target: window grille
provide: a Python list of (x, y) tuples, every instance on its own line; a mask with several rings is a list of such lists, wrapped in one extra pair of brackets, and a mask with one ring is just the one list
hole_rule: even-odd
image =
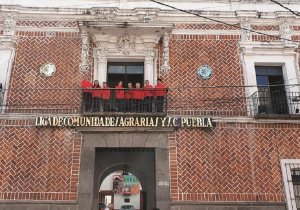
[(285, 192), (285, 196), (286, 200), (287, 210), (300, 210), (300, 162), (299, 158), (294, 160), (281, 160), (281, 164), (283, 180), (284, 184)]

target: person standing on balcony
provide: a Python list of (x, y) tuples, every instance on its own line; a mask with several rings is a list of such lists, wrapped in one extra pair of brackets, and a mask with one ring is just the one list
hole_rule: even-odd
[(118, 85), (114, 88), (116, 88), (116, 93), (115, 97), (116, 99), (115, 104), (116, 102), (117, 111), (121, 112), (124, 111), (124, 89), (122, 83), (122, 81), (119, 81)]
[(141, 90), (140, 83), (136, 83), (136, 87), (133, 91), (133, 97), (134, 111), (139, 112), (143, 112), (143, 106), (144, 92), (142, 88)]
[(110, 90), (106, 82), (103, 82), (103, 87), (100, 92), (101, 92), (102, 103), (103, 105), (103, 111), (105, 112), (110, 111), (109, 98), (110, 100)]
[(152, 112), (152, 108), (153, 94), (153, 86), (149, 84), (149, 81), (147, 80), (145, 80), (144, 93), (144, 111), (147, 112)]
[(130, 81), (128, 84), (128, 89), (125, 90), (125, 111), (128, 112), (132, 111), (132, 107), (133, 93), (132, 84)]
[(157, 85), (155, 86), (154, 95), (155, 93), (156, 103), (156, 111), (159, 112), (163, 112), (165, 96), (166, 96), (166, 87), (165, 85), (159, 77), (157, 80)]
[(101, 89), (100, 91), (101, 86), (99, 85), (99, 81), (97, 80), (95, 80), (93, 85), (92, 88), (92, 111), (95, 112), (100, 111), (100, 105)]
[(92, 91), (92, 83), (87, 79), (87, 75), (86, 78), (83, 79), (81, 85), (82, 87), (83, 97), (84, 111), (90, 111), (91, 107)]

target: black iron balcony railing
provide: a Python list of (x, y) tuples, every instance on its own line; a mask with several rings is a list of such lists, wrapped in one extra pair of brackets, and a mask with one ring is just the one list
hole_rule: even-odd
[(299, 110), (300, 108), (300, 92), (296, 92), (276, 91), (257, 91), (251, 96), (253, 104), (254, 110), (254, 115), (257, 116), (272, 116), (279, 115), (283, 116), (290, 115), (295, 115), (300, 114)]
[(167, 106), (168, 98), (167, 89), (119, 89), (111, 88), (105, 89), (89, 89), (85, 90), (79, 89), (17, 89), (6, 91), (7, 95), (4, 94), (0, 95), (0, 106), (2, 113), (48, 113), (59, 114), (63, 113), (68, 114), (83, 114), (87, 115), (102, 114), (110, 114), (114, 112), (120, 113), (139, 114), (149, 114), (151, 113), (163, 115), (167, 114)]
[(141, 113), (150, 114), (148, 113), (166, 114), (167, 112), (168, 98), (167, 89), (141, 89), (143, 88), (137, 89), (133, 88), (129, 89), (125, 88), (121, 89), (109, 88), (101, 88), (99, 89), (87, 89), (83, 90), (82, 95), (83, 93), (82, 113), (86, 114), (105, 113), (117, 112), (120, 113), (136, 113), (143, 114)]
[(100, 89), (95, 92), (91, 91), (87, 92), (80, 89), (11, 89), (0, 92), (0, 112), (6, 114), (16, 113), (17, 114), (28, 114), (32, 113), (45, 114), (72, 114), (95, 115), (114, 115), (118, 114), (137, 115), (198, 115), (214, 117), (227, 117), (238, 116), (247, 117), (252, 116), (259, 117), (272, 116), (270, 117), (292, 115), (300, 117), (299, 111), (300, 107), (300, 93), (292, 92), (278, 92), (258, 91), (249, 97), (245, 97), (245, 87), (239, 87), (226, 88), (222, 87), (207, 88), (199, 87), (181, 87), (179, 88), (170, 88), (158, 94), (151, 90), (150, 97), (141, 92), (145, 90), (135, 90), (135, 95), (127, 89), (122, 89), (121, 98), (118, 95), (117, 90), (113, 88), (107, 89)]

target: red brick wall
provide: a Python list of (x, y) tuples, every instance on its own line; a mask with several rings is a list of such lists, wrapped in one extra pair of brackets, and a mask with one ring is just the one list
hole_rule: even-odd
[(0, 200), (16, 200), (20, 199), (25, 200), (77, 200), (77, 188), (79, 169), (79, 162), (81, 142), (81, 135), (74, 133), (71, 129), (63, 128), (42, 128), (30, 127), (27, 125), (35, 123), (31, 121), (19, 121), (1, 120), (0, 135)]
[[(169, 136), (170, 145), (171, 197), (173, 201), (284, 201), (284, 195), (281, 176), (280, 159), (300, 158), (300, 149), (299, 145), (300, 125), (292, 124), (250, 124), (228, 123), (217, 123), (216, 127), (211, 130), (193, 129), (180, 129)], [(29, 121), (2, 120), (0, 130), (0, 199), (56, 200), (76, 200), (81, 142), (81, 135), (74, 133), (71, 129), (63, 128), (43, 128), (29, 127), (35, 122)]]
[[(169, 92), (168, 106), (170, 110), (188, 109), (207, 110), (230, 111), (232, 112), (237, 111), (242, 113), (245, 109), (244, 88), (239, 86), (244, 86), (243, 74), (238, 49), (238, 42), (241, 36), (235, 35), (172, 35), (170, 42), (170, 65), (171, 69), (168, 74), (160, 74), (160, 77), (166, 82), (167, 86), (172, 87)], [(207, 80), (201, 79), (196, 76), (196, 71), (198, 67), (205, 64), (208, 65), (213, 69), (213, 74), (211, 78)], [(225, 88), (224, 86), (234, 86)], [(207, 88), (212, 86), (216, 88)]]
[[(83, 75), (80, 71), (79, 67), (81, 60), (81, 41), (78, 33), (70, 32), (54, 32), (53, 37), (49, 37), (46, 32), (30, 32), (20, 31), (16, 33), (19, 38), (16, 49), (16, 53), (12, 69), (9, 93), (9, 108), (15, 108), (22, 104), (22, 108), (37, 108), (46, 109), (50, 108), (69, 109), (79, 109), (81, 102), (81, 82)], [(45, 77), (40, 75), (40, 67), (44, 64), (50, 62), (56, 64), (56, 73), (51, 77)], [(86, 74), (90, 75), (90, 71)], [(55, 20), (54, 23), (58, 24)]]
[[(170, 136), (171, 196), (173, 201), (283, 201), (284, 197), (279, 160), (283, 158), (300, 158), (300, 150), (298, 142), (300, 129), (299, 125), (285, 124), (260, 124), (218, 123), (213, 130), (185, 129), (180, 129)], [(73, 133), (71, 129), (63, 128), (43, 128), (29, 127), (35, 122), (11, 121), (0, 121), (0, 199), (68, 200), (76, 200), (81, 139), (81, 135)], [(244, 85), (242, 68), (240, 62), (238, 44), (241, 36), (233, 35), (172, 35), (170, 42), (170, 63), (171, 69), (168, 75), (159, 74), (170, 88), (169, 110), (197, 109), (202, 110), (216, 110), (220, 112), (233, 112), (242, 110), (241, 115), (245, 115), (245, 91), (243, 87), (235, 87)], [(79, 88), (82, 77), (79, 68), (81, 51), (79, 33), (56, 33), (54, 37), (47, 37), (45, 32), (18, 32), (19, 39), (12, 71), (9, 97), (10, 103), (29, 103), (43, 101), (50, 103), (64, 103), (77, 108), (80, 104), (81, 96), (80, 91), (71, 92), (51, 91), (44, 89), (59, 88)], [(47, 78), (40, 76), (39, 67), (46, 62), (53, 62), (57, 68), (57, 72), (53, 77)], [(203, 64), (211, 66), (213, 70), (212, 79), (206, 80), (196, 78), (196, 69)], [(176, 25), (177, 29), (215, 29), (229, 30), (232, 28), (215, 26), (190, 24), (188, 25)], [(50, 23), (25, 21), (17, 24), (43, 27)], [(254, 35), (254, 40), (267, 40), (270, 38)], [(51, 26), (57, 27), (62, 25), (54, 20)], [(23, 91), (31, 88), (39, 89), (35, 92)], [(219, 86), (216, 88), (202, 88), (209, 86)], [(71, 24), (67, 24), (68, 27), (76, 27)], [(263, 30), (269, 28), (257, 28)], [(224, 86), (235, 86), (230, 88)]]
[(171, 196), (173, 201), (266, 201), (270, 202), (277, 201), (284, 201), (284, 195), (280, 165), (280, 159), (287, 159), (300, 158), (300, 148), (299, 143), (300, 129), (300, 125), (294, 124), (250, 124), (228, 123), (217, 123), (216, 127), (211, 130), (187, 129), (180, 129), (173, 135), (169, 136), (170, 144), (171, 184)]

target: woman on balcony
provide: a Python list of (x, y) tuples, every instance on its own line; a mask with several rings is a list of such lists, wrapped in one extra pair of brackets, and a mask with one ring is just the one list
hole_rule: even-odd
[(99, 85), (99, 81), (97, 80), (95, 80), (93, 85), (92, 88), (92, 111), (95, 112), (100, 111), (100, 105), (101, 89), (100, 91), (101, 86)]
[(106, 82), (103, 82), (103, 87), (100, 92), (101, 92), (101, 95), (103, 107), (103, 111), (106, 112), (110, 111), (110, 106), (109, 102), (110, 96), (110, 90)]

